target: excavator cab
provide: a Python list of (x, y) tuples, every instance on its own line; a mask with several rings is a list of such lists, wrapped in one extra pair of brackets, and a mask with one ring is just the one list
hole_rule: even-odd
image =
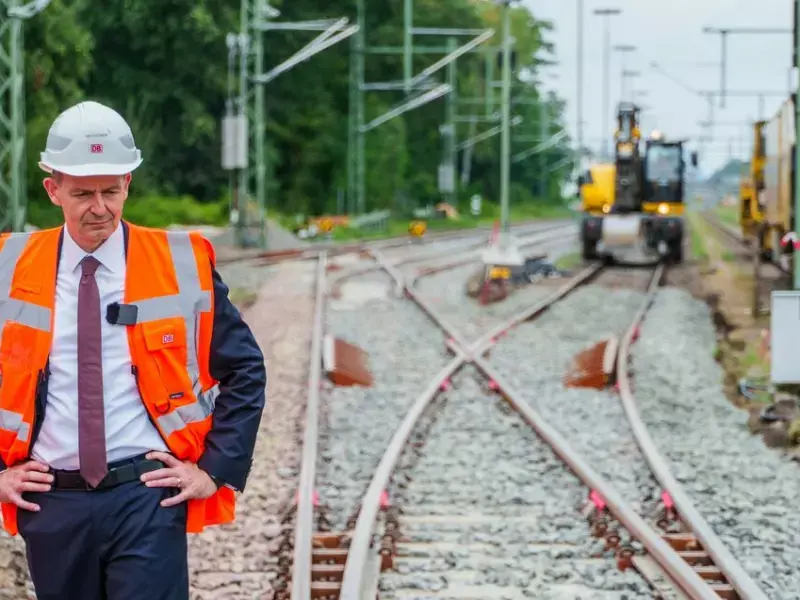
[[(633, 251), (641, 256), (667, 258), (677, 262), (682, 261), (684, 196), (685, 170), (684, 141), (667, 140), (658, 132), (653, 132), (643, 145), (639, 124), (639, 107), (632, 103), (623, 102), (618, 105), (616, 130), (614, 135), (615, 151), (614, 202), (609, 213), (587, 215), (583, 220), (582, 241), (584, 258), (605, 258), (613, 261), (615, 253)], [(692, 164), (696, 165), (696, 158), (692, 156)]]

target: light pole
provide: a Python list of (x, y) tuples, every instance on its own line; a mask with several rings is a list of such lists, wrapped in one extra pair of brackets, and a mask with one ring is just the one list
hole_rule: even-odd
[(613, 8), (600, 8), (593, 11), (594, 14), (603, 18), (604, 22), (604, 48), (603, 50), (604, 72), (603, 112), (602, 124), (603, 130), (603, 138), (607, 140), (604, 145), (604, 150), (607, 156), (610, 155), (610, 151), (608, 135), (609, 104), (610, 56), (610, 32), (609, 17), (621, 15), (622, 10)]
[(641, 75), (640, 71), (623, 69), (621, 71), (621, 99), (624, 99), (626, 96), (626, 91), (627, 87), (626, 85), (627, 79), (632, 78), (638, 77)]
[(583, 51), (583, 30), (584, 0), (577, 0), (577, 67), (576, 71), (577, 77), (576, 107), (577, 149), (575, 157), (575, 172), (580, 170), (583, 151)]
[(622, 55), (620, 69), (621, 77), (620, 86), (621, 84), (620, 93), (620, 99), (621, 101), (625, 100), (626, 94), (625, 79), (626, 67), (625, 69), (626, 62), (624, 56), (635, 51), (637, 46), (622, 44), (618, 44), (613, 47), (613, 49)]
[(501, 147), (501, 224), (503, 243), (503, 248), (508, 243), (509, 227), (509, 197), (510, 175), (510, 104), (511, 70), (510, 60), (511, 56), (510, 11), (511, 0), (502, 0), (503, 45), (502, 52), (503, 59), (502, 82), (502, 98), (501, 102), (502, 120)]
[(708, 34), (717, 34), (721, 36), (720, 93), (720, 107), (725, 108), (726, 88), (727, 45), (727, 36), (730, 34), (751, 34), (755, 35), (770, 34), (789, 34), (793, 33), (793, 29), (777, 28), (717, 28), (707, 26), (703, 28), (703, 33)]

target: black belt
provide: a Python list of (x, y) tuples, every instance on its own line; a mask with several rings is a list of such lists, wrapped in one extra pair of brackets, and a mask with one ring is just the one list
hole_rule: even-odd
[(78, 490), (89, 491), (106, 489), (137, 480), (144, 474), (153, 471), (167, 467), (164, 463), (156, 460), (140, 459), (141, 460), (125, 461), (125, 464), (110, 465), (107, 474), (101, 482), (93, 489), (78, 471), (52, 470), (54, 481), (52, 485), (52, 490)]

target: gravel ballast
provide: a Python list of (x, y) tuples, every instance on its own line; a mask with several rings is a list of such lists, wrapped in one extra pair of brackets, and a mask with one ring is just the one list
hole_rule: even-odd
[[(563, 379), (576, 355), (596, 343), (626, 330), (645, 295), (634, 289), (611, 289), (597, 285), (589, 285), (573, 292), (538, 318), (513, 329), (492, 351), (491, 360), (542, 416), (565, 436), (571, 446), (588, 460), (595, 469), (608, 479), (640, 514), (653, 508), (651, 500), (654, 489), (650, 472), (639, 452), (616, 393), (612, 391), (565, 387)], [(640, 279), (648, 279), (645, 272)]]
[[(433, 274), (419, 279), (415, 288), (438, 310), (441, 315), (470, 341), (474, 340), (501, 322), (510, 318), (532, 305), (545, 299), (568, 282), (568, 277), (556, 277), (539, 281), (516, 289), (503, 301), (482, 306), (479, 299), (469, 297), (466, 292), (467, 282), (481, 267), (480, 259), (476, 258), (473, 264)], [(525, 250), (523, 254), (532, 255), (547, 253), (549, 261), (554, 261), (573, 248), (562, 241), (545, 243)], [(450, 262), (458, 259), (453, 257)], [(410, 269), (403, 272), (410, 273)]]
[(752, 436), (746, 428), (747, 413), (732, 406), (722, 391), (723, 371), (714, 358), (716, 336), (708, 307), (682, 290), (668, 288), (660, 291), (641, 329), (641, 337), (633, 348), (634, 390), (642, 417), (659, 449), (672, 462), (672, 471), (708, 522), (750, 575), (773, 600), (800, 599), (800, 543), (796, 540), (800, 527), (800, 514), (796, 509), (798, 493), (798, 465), (764, 446), (759, 436)]
[(474, 368), (468, 367), (456, 378), (437, 419), (429, 431), (418, 462), (410, 468), (411, 483), (394, 500), (402, 508), (400, 554), (396, 561), (396, 570), (381, 574), (381, 598), (410, 600), (459, 598), (506, 599), (540, 598), (555, 600), (583, 600), (651, 598), (648, 587), (635, 571), (620, 572), (612, 555), (601, 555), (603, 542), (590, 536), (587, 522), (576, 509), (586, 498), (586, 489), (512, 409), (496, 396), (489, 395), (478, 385)]
[(341, 300), (329, 299), (327, 309), (327, 332), (359, 347), (369, 354), (367, 366), (375, 378), (373, 387), (340, 387), (327, 389), (321, 398), (323, 410), (317, 480), (321, 501), (331, 508), (331, 522), (335, 528), (344, 526), (346, 519), (356, 507), (394, 431), (415, 399), (449, 359), (442, 334), (430, 324), (425, 315), (411, 302), (393, 295), (394, 286), (387, 274), (373, 273), (355, 278), (342, 285)]

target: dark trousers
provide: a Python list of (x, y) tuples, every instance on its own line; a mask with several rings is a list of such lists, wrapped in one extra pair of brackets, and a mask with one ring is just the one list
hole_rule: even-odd
[(172, 488), (149, 488), (136, 480), (106, 490), (84, 491), (58, 490), (45, 493), (30, 493), (24, 495), (42, 508), (37, 514), (20, 509), (18, 519), (20, 535), (26, 543), (28, 563), (38, 600), (189, 600), (189, 590), (187, 557), (186, 504), (165, 508), (160, 506), (160, 501), (178, 492)]

